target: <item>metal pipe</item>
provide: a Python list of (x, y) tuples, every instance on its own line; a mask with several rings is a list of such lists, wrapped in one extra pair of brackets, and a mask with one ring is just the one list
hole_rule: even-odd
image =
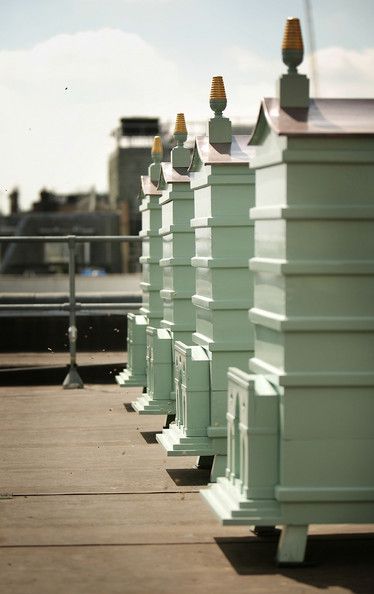
[[(0, 304), (0, 311), (16, 311), (33, 310), (70, 311), (70, 302), (57, 304), (53, 303), (13, 304)], [(139, 302), (119, 303), (85, 303), (75, 302), (75, 310), (80, 311), (97, 309), (108, 310), (113, 309), (130, 310), (139, 309), (143, 305)]]
[(116, 236), (74, 236), (76, 235), (58, 236), (0, 236), (0, 242), (11, 243), (33, 242), (38, 243), (50, 242), (55, 243), (68, 243), (72, 237), (75, 242), (101, 242), (105, 241), (114, 242), (127, 242), (134, 241), (136, 242), (143, 241), (143, 237), (126, 235)]
[(306, 20), (308, 38), (309, 42), (309, 59), (311, 67), (311, 76), (314, 87), (314, 96), (318, 97), (320, 93), (319, 85), (318, 68), (316, 54), (316, 50), (315, 37), (313, 16), (312, 7), (310, 0), (304, 0), (304, 8)]
[(91, 310), (95, 309), (100, 310), (118, 309), (131, 310), (138, 309), (143, 305), (139, 302), (119, 303), (91, 303), (83, 304), (76, 301), (76, 310)]
[(70, 367), (69, 371), (63, 383), (63, 389), (72, 389), (83, 388), (84, 386), (77, 369), (76, 358), (76, 348), (78, 332), (76, 324), (76, 303), (75, 280), (75, 258), (76, 244), (74, 236), (68, 236), (69, 260), (69, 322), (68, 335), (69, 341)]
[(69, 327), (68, 331), (70, 347), (70, 364), (76, 366), (76, 347), (77, 337), (76, 314), (75, 269), (75, 248), (76, 246), (74, 237), (69, 237), (68, 243), (69, 251)]
[(0, 310), (56, 310), (69, 310), (69, 326), (68, 330), (70, 361), (70, 369), (63, 383), (63, 388), (68, 389), (83, 388), (84, 386), (78, 372), (76, 360), (77, 340), (78, 332), (76, 324), (76, 314), (77, 310), (134, 309), (139, 308), (139, 304), (129, 303), (116, 304), (110, 303), (90, 303), (84, 304), (76, 302), (75, 267), (75, 258), (76, 244), (80, 242), (119, 242), (142, 241), (143, 237), (126, 235), (114, 236), (87, 236), (68, 235), (64, 236), (4, 236), (0, 237), (0, 243), (24, 243), (28, 242), (35, 243), (68, 243), (69, 253), (69, 303), (55, 304), (0, 304)]

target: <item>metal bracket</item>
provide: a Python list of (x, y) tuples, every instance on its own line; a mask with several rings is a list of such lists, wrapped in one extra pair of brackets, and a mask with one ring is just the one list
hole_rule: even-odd
[(68, 373), (63, 383), (63, 389), (80, 389), (84, 388), (84, 385), (82, 380), (80, 376), (76, 365), (71, 365)]

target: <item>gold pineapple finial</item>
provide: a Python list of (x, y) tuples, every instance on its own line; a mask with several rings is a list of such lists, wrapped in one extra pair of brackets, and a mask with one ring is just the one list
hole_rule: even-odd
[(151, 153), (152, 159), (153, 161), (149, 167), (148, 172), (149, 172), (149, 176), (152, 182), (157, 184), (159, 180), (161, 168), (161, 162), (163, 155), (163, 148), (160, 136), (155, 136), (153, 142)]
[(222, 76), (213, 76), (211, 84), (210, 99), (210, 108), (214, 111), (215, 117), (221, 118), (223, 112), (227, 105), (226, 93)]
[(151, 154), (152, 152), (152, 156), (157, 155), (161, 156), (159, 157), (161, 158), (163, 154), (163, 148), (160, 136), (155, 136), (153, 142), (152, 149)]
[(285, 27), (282, 46), (282, 50), (299, 50), (303, 51), (304, 48), (301, 30), (300, 21), (297, 17), (289, 17), (286, 22)]
[(175, 127), (174, 129), (174, 133), (181, 134), (187, 134), (187, 128), (186, 126), (184, 113), (178, 113), (176, 117)]
[(187, 139), (187, 130), (184, 113), (178, 113), (176, 117), (175, 127), (174, 132), (174, 138), (177, 142), (177, 146), (173, 148), (171, 155), (171, 160), (173, 168), (182, 167), (188, 167), (190, 164), (190, 152), (188, 148), (184, 147), (184, 144)]
[(232, 141), (232, 129), (230, 120), (222, 115), (227, 105), (227, 102), (225, 88), (223, 78), (222, 76), (213, 76), (211, 84), (210, 99), (210, 107), (214, 113), (214, 117), (209, 120), (208, 131), (209, 143), (227, 143)]
[(297, 66), (302, 62), (304, 50), (301, 28), (299, 19), (295, 17), (290, 17), (286, 20), (282, 45), (282, 55), (283, 61), (288, 67), (288, 73), (297, 73)]
[(298, 18), (293, 17), (289, 17), (285, 24), (282, 46), (282, 56), (283, 62), (288, 68), (288, 72), (280, 77), (278, 82), (277, 93), (279, 100), (279, 104), (282, 109), (293, 108), (308, 108), (310, 103), (309, 86), (309, 80), (306, 75), (299, 73), (297, 68), (302, 63), (304, 50), (300, 22)]
[(213, 100), (226, 100), (226, 95), (225, 91), (224, 82), (222, 76), (213, 76), (211, 84), (210, 99)]

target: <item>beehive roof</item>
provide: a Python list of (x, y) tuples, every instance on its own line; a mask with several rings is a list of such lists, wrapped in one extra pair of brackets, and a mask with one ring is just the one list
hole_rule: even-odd
[(311, 99), (309, 108), (291, 108), (281, 109), (277, 98), (265, 98), (262, 102), (259, 116), (254, 131), (250, 140), (250, 144), (256, 144), (261, 125), (261, 120), (265, 119), (272, 130), (278, 135), (295, 136), (350, 136), (354, 135), (369, 136), (374, 134), (374, 99)]
[(149, 176), (141, 176), (141, 188), (144, 195), (161, 195), (161, 191), (157, 189), (157, 186), (152, 182), (151, 181)]
[(218, 143), (210, 144), (207, 136), (196, 137), (195, 149), (198, 153), (200, 160), (204, 165), (221, 164), (237, 164), (247, 162), (249, 162), (252, 149), (248, 147), (249, 135), (237, 135), (232, 137), (232, 143)]
[(162, 166), (162, 172), (166, 183), (175, 183), (175, 182), (179, 183), (184, 182), (184, 183), (189, 182), (190, 179), (188, 173), (188, 167), (180, 167), (174, 168), (170, 162), (163, 162), (161, 166)]

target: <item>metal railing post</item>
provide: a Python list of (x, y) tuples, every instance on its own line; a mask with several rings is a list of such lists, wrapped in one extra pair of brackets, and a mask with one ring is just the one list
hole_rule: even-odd
[(84, 388), (83, 382), (78, 372), (76, 357), (77, 338), (78, 334), (76, 323), (76, 302), (75, 279), (75, 262), (76, 242), (74, 236), (68, 236), (69, 260), (69, 326), (68, 331), (70, 360), (70, 369), (63, 383), (63, 389), (79, 389)]
[[(0, 236), (0, 243), (23, 243), (27, 242), (38, 243), (43, 243), (47, 242), (56, 243), (67, 243), (69, 250), (69, 303), (63, 303), (59, 304), (53, 303), (14, 304), (8, 304), (0, 303), (0, 311), (11, 310), (17, 311), (38, 310), (49, 310), (54, 311), (56, 310), (69, 311), (69, 326), (68, 330), (70, 363), (70, 367), (67, 375), (63, 383), (63, 389), (71, 389), (84, 388), (83, 382), (79, 374), (76, 360), (77, 344), (77, 337), (76, 314), (77, 310), (105, 310), (118, 309), (126, 311), (139, 308), (137, 304), (132, 302), (128, 303), (80, 303), (76, 301), (75, 273), (76, 271), (75, 252), (77, 243), (88, 242), (92, 243), (107, 242), (119, 243), (131, 241), (138, 241), (142, 242), (143, 238), (139, 236), (124, 235), (112, 236), (89, 235), (83, 236), (72, 235), (62, 236), (53, 235), (49, 236)], [(2, 268), (0, 262), (0, 274), (2, 274)]]

